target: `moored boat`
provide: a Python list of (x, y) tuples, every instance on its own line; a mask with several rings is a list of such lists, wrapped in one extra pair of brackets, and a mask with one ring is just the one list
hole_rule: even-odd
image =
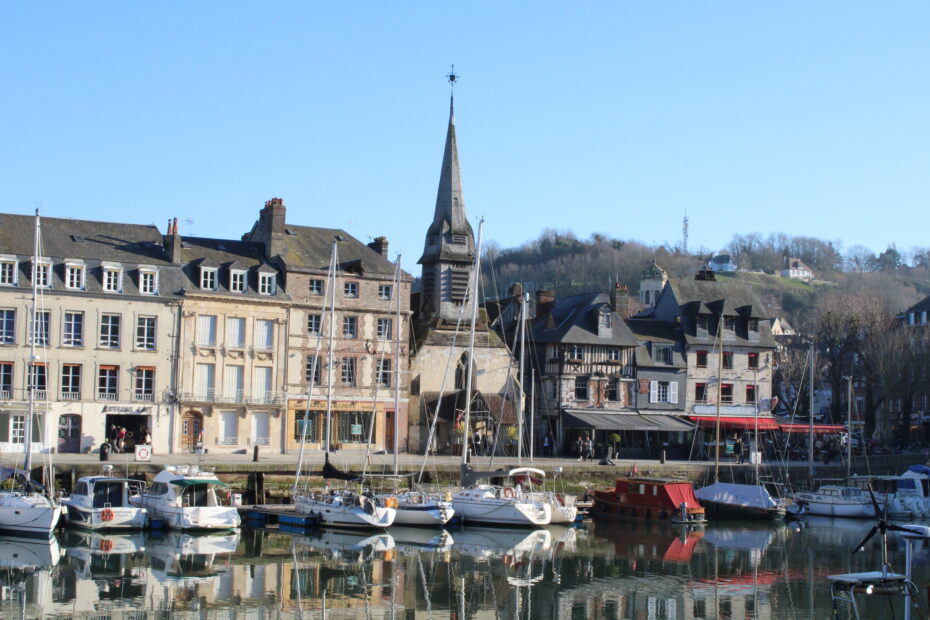
[(763, 484), (744, 484), (717, 482), (696, 490), (694, 494), (708, 513), (721, 516), (728, 516), (743, 519), (774, 519), (783, 518), (786, 513), (786, 503), (774, 498)]
[(110, 477), (107, 472), (101, 475), (83, 477), (79, 479), (72, 493), (60, 501), (65, 508), (65, 520), (70, 525), (94, 530), (113, 529), (142, 529), (146, 527), (148, 519), (147, 509), (140, 505), (135, 505), (130, 501), (135, 498), (139, 504), (143, 484), (137, 480)]
[(592, 515), (595, 519), (629, 519), (663, 521), (676, 523), (701, 524), (705, 522), (705, 510), (695, 496), (692, 484), (687, 481), (650, 478), (618, 478), (613, 489), (594, 491)]
[(151, 519), (161, 519), (168, 528), (183, 530), (208, 529), (231, 529), (239, 527), (240, 519), (236, 507), (222, 505), (215, 491), (216, 487), (228, 486), (218, 479), (215, 473), (200, 470), (197, 466), (168, 466), (157, 475), (151, 485), (138, 497), (131, 498), (132, 504), (144, 507), (148, 510)]
[(400, 525), (442, 527), (451, 520), (455, 513), (450, 494), (437, 494), (412, 490), (393, 495), (378, 496), (384, 501), (396, 496), (397, 507), (394, 523)]
[(873, 518), (877, 516), (868, 491), (853, 486), (833, 485), (823, 485), (816, 491), (795, 492), (794, 497), (797, 507), (797, 514), (804, 514), (837, 517), (862, 518)]
[(295, 510), (303, 514), (318, 515), (321, 525), (342, 528), (383, 529), (393, 525), (396, 515), (396, 500), (392, 497), (381, 500), (372, 494), (365, 492), (360, 494), (348, 489), (336, 489), (323, 492), (311, 492), (294, 495)]

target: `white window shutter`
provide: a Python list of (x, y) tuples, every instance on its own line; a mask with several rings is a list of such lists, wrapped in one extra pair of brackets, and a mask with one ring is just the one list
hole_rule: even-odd
[(654, 403), (658, 402), (658, 381), (650, 381), (650, 403)]
[(677, 381), (670, 381), (669, 384), (669, 402), (673, 404), (678, 404), (678, 385)]

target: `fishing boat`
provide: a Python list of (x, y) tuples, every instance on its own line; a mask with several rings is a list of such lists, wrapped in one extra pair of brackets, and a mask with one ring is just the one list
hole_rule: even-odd
[(599, 520), (622, 519), (631, 519), (653, 521), (667, 521), (672, 523), (701, 524), (705, 523), (705, 510), (696, 497), (691, 483), (687, 481), (650, 478), (617, 478), (613, 489), (595, 491), (591, 516)]
[[(142, 493), (143, 485), (140, 481), (109, 476), (109, 470), (100, 475), (79, 478), (73, 492), (60, 501), (65, 508), (65, 518), (68, 525), (94, 530), (113, 529), (144, 529), (148, 521), (148, 512), (146, 508), (138, 504)], [(136, 498), (136, 504), (132, 503), (132, 498)]]
[[(35, 411), (36, 388), (30, 380), (28, 386), (28, 411), (24, 421), (23, 430), (24, 461), (23, 470), (0, 468), (0, 480), (14, 479), (18, 488), (0, 491), (0, 534), (51, 539), (60, 518), (60, 506), (52, 499), (53, 494), (31, 479), (31, 458), (33, 438), (33, 422)], [(39, 360), (36, 350), (36, 343), (42, 340), (39, 336), (42, 322), (38, 320), (38, 283), (37, 270), (40, 263), (40, 250), (41, 228), (38, 208), (35, 213), (34, 254), (32, 264), (32, 284), (31, 329), (35, 331), (30, 337), (29, 373), (34, 372), (33, 367)]]
[(151, 519), (161, 520), (168, 528), (183, 530), (210, 529), (232, 529), (240, 527), (240, 519), (236, 507), (222, 505), (216, 493), (216, 487), (227, 487), (213, 472), (203, 471), (198, 466), (168, 466), (156, 475), (152, 483), (140, 496), (130, 498), (131, 503), (146, 508)]

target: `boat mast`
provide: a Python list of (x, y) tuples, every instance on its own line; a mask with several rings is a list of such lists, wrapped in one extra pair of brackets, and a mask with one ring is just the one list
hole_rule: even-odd
[(401, 293), (400, 289), (401, 283), (401, 255), (397, 254), (394, 294), (396, 301), (395, 324), (394, 328), (395, 342), (394, 360), (395, 372), (394, 390), (393, 441), (393, 461), (394, 475), (398, 476), (399, 436), (399, 407), (401, 347), (400, 337), (401, 331)]
[(325, 453), (328, 457), (331, 449), (331, 422), (333, 391), (334, 382), (333, 369), (335, 361), (334, 356), (334, 339), (336, 287), (336, 268), (338, 261), (338, 239), (333, 242), (331, 262), (330, 287), (331, 298), (329, 328), (328, 364), (327, 383), (327, 398), (325, 422), (326, 428), (326, 440)]
[(815, 386), (814, 382), (815, 350), (815, 343), (812, 338), (810, 345), (809, 392), (809, 411), (808, 464), (809, 477), (813, 480), (814, 472), (814, 408), (815, 404), (814, 399), (814, 392)]
[(518, 465), (522, 465), (522, 452), (523, 440), (525, 392), (524, 389), (524, 363), (525, 339), (526, 307), (526, 295), (521, 289), (520, 308), (520, 322), (519, 326), (520, 330), (519, 349), (519, 383), (518, 406), (518, 432), (517, 459)]
[(27, 384), (28, 388), (28, 414), (25, 422), (24, 437), (24, 468), (27, 479), (27, 485), (31, 484), (31, 449), (35, 399), (35, 390), (37, 381), (36, 364), (37, 359), (36, 352), (36, 342), (39, 331), (37, 311), (39, 260), (40, 236), (40, 221), (39, 210), (36, 208), (35, 215), (33, 264), (32, 275), (32, 297), (29, 372)]
[(847, 377), (848, 382), (847, 397), (848, 401), (847, 424), (847, 469), (846, 484), (849, 485), (851, 476), (852, 437), (852, 432), (853, 380), (852, 374)]
[(718, 355), (717, 389), (716, 408), (715, 435), (715, 444), (714, 448), (715, 454), (714, 483), (719, 482), (720, 436), (721, 410), (720, 412), (722, 393), (722, 376), (723, 356), (722, 337), (721, 339), (724, 318), (722, 312), (718, 320), (717, 331)]
[(473, 358), (476, 326), (478, 310), (478, 290), (480, 278), (480, 256), (484, 219), (480, 218), (476, 248), (471, 296), (471, 314), (466, 375), (465, 396), (465, 407), (463, 421), (463, 432), (462, 461), (461, 465), (463, 482), (468, 464), (468, 446), (470, 423), (472, 385), (473, 379)]
[(530, 461), (533, 462), (534, 460), (535, 434), (534, 436), (535, 412), (535, 368), (531, 368), (530, 402), (530, 420), (529, 445)]

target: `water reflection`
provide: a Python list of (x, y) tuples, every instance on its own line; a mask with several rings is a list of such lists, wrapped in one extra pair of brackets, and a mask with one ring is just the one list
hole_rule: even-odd
[[(111, 619), (163, 618), (234, 619), (321, 618), (325, 609), (328, 618), (406, 617), (469, 618), (588, 618), (647, 619), (827, 617), (832, 609), (827, 574), (877, 568), (881, 550), (875, 542), (855, 557), (850, 552), (868, 531), (872, 523), (816, 518), (788, 524), (710, 524), (704, 529), (641, 523), (590, 524), (583, 528), (553, 527), (537, 530), (474, 528), (439, 530), (392, 528), (386, 532), (318, 531), (307, 536), (246, 529), (239, 533), (200, 535), (172, 532), (120, 535), (70, 531), (50, 543), (0, 538), (0, 616), (39, 618)], [(889, 551), (896, 568), (903, 569), (903, 543), (899, 537), (889, 536)], [(927, 552), (921, 548), (914, 570), (917, 583), (927, 579)], [(865, 602), (875, 618), (890, 614), (886, 600)]]

